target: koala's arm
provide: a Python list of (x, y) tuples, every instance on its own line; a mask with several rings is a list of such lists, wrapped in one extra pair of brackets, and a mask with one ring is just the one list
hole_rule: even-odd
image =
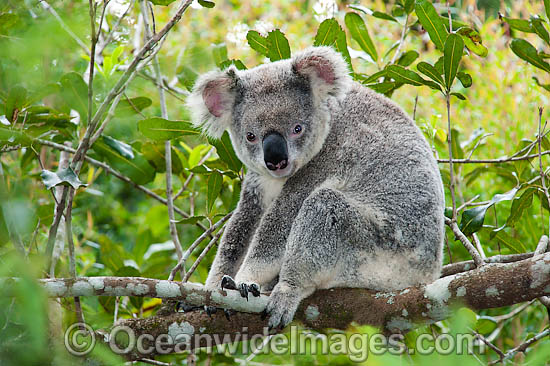
[(255, 173), (249, 172), (245, 178), (241, 192), (241, 196), (237, 207), (227, 224), (219, 246), (215, 258), (208, 275), (205, 286), (212, 288), (219, 288), (223, 276), (226, 275), (234, 276), (239, 268), (246, 253), (250, 242), (262, 215), (262, 206), (260, 192), (257, 185), (257, 181), (253, 175)]

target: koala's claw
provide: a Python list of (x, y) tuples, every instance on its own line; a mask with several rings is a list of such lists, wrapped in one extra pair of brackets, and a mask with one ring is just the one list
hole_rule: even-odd
[(217, 312), (217, 308), (213, 306), (206, 306), (205, 304), (204, 309), (205, 311), (208, 316), (210, 317)]
[(237, 290), (237, 286), (235, 282), (232, 277), (228, 275), (224, 275), (222, 278), (221, 283), (221, 288), (222, 290), (226, 289)]
[(247, 302), (248, 300), (248, 286), (246, 283), (242, 283), (238, 285), (238, 289), (242, 297), (246, 298)]
[(195, 306), (186, 304), (184, 301), (178, 301), (176, 304), (176, 309), (175, 307), (176, 312), (188, 312), (201, 309), (203, 308), (200, 306)]
[(232, 320), (229, 318), (236, 313), (234, 312), (236, 311), (234, 311), (230, 309), (223, 309), (224, 313), (225, 316), (228, 321)]
[(230, 276), (224, 275), (221, 281), (221, 289), (224, 290), (224, 289), (237, 290), (240, 292), (241, 296), (248, 300), (248, 294), (251, 293), (255, 297), (260, 297), (260, 287), (255, 283), (251, 283), (249, 284), (245, 283), (241, 283), (237, 284), (234, 279)]

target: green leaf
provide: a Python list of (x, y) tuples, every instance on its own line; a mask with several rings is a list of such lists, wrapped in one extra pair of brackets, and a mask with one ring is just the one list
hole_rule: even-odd
[(538, 36), (542, 39), (548, 44), (550, 45), (550, 36), (544, 25), (544, 21), (543, 20), (539, 18), (531, 17), (530, 21), (531, 23), (532, 28)]
[(157, 141), (166, 141), (186, 135), (195, 135), (200, 134), (200, 131), (195, 128), (188, 121), (174, 121), (156, 117), (140, 120), (138, 123), (138, 129), (144, 136)]
[(442, 50), (444, 49), (444, 44), (447, 37), (448, 32), (439, 15), (432, 4), (426, 0), (418, 0), (416, 2), (415, 9), (418, 19), (424, 28), (428, 33), (432, 41), (436, 46), (437, 49)]
[(523, 39), (513, 39), (510, 45), (510, 47), (517, 56), (530, 63), (536, 67), (546, 71), (550, 73), (550, 65), (541, 58), (538, 54), (536, 48), (527, 41)]
[(287, 59), (291, 57), (291, 53), (289, 43), (285, 36), (280, 30), (277, 29), (269, 32), (267, 37), (268, 45), (268, 56), (271, 61), (275, 61), (283, 59)]
[(450, 95), (454, 96), (461, 100), (465, 100), (467, 99), (463, 94), (456, 92), (452, 92)]
[(414, 10), (415, 6), (415, 0), (404, 0), (404, 4), (403, 4), (405, 11), (409, 14)]
[(30, 145), (31, 139), (24, 133), (20, 131), (7, 128), (3, 127), (0, 123), (0, 147), (7, 146), (12, 146), (19, 145), (26, 146)]
[(204, 0), (198, 0), (198, 2), (202, 7), (209, 8), (214, 8), (215, 4), (215, 3), (210, 1)]
[(398, 23), (397, 19), (390, 15), (379, 11), (373, 11), (371, 15), (374, 17), (385, 20), (387, 20)]
[(550, 84), (542, 84), (537, 77), (533, 76), (532, 78), (536, 83), (539, 86), (543, 88), (548, 91), (550, 91)]
[(417, 51), (411, 50), (406, 52), (401, 56), (397, 62), (400, 65), (406, 67), (410, 65), (419, 57), (419, 53)]
[(346, 35), (346, 34), (342, 29), (340, 26), (340, 30), (337, 36), (336, 41), (336, 47), (337, 51), (341, 53), (345, 60), (348, 65), (349, 70), (353, 72), (353, 68), (347, 44)]
[(543, 0), (546, 14), (547, 16), (547, 18), (550, 22), (550, 0)]
[(505, 231), (502, 230), (497, 232), (496, 233), (492, 238), (497, 240), (503, 244), (513, 252), (518, 254), (527, 252), (527, 250), (525, 246), (518, 240), (514, 238), (505, 232)]
[(474, 330), (475, 329), (478, 333), (483, 334), (488, 334), (495, 330), (497, 326), (496, 322), (490, 319), (485, 318), (481, 318), (477, 320)]
[(252, 31), (248, 31), (247, 36), (246, 36), (249, 46), (254, 50), (263, 55), (267, 57), (268, 55), (268, 41), (266, 37), (261, 36), (259, 32), (251, 30)]
[(196, 80), (198, 76), (198, 74), (195, 70), (190, 67), (186, 65), (181, 65), (177, 70), (176, 75), (178, 79), (179, 82), (189, 91), (191, 91)]
[(448, 91), (450, 90), (453, 82), (458, 70), (459, 63), (463, 53), (464, 43), (462, 39), (459, 35), (453, 33), (448, 35), (447, 39), (444, 46), (444, 69), (445, 83)]
[(224, 42), (219, 44), (216, 44), (212, 45), (212, 53), (214, 61), (216, 65), (216, 66), (220, 67), (221, 63), (227, 60), (228, 59), (227, 52), (227, 48)]
[(384, 94), (394, 89), (399, 85), (402, 85), (402, 83), (390, 82), (384, 82), (380, 83), (367, 85), (364, 85), (379, 93)]
[(481, 37), (477, 31), (469, 27), (461, 27), (456, 32), (462, 36), (464, 42), (466, 47), (472, 52), (481, 57), (486, 57), (488, 53), (488, 49), (483, 46)]
[(146, 97), (136, 97), (134, 98), (124, 99), (119, 102), (115, 110), (115, 116), (119, 118), (126, 118), (134, 116), (141, 113), (142, 110), (152, 105), (152, 100)]
[(220, 192), (222, 187), (223, 178), (222, 174), (217, 171), (215, 171), (207, 177), (207, 212), (210, 213), (213, 207), (214, 203)]
[(535, 32), (531, 25), (530, 21), (523, 19), (515, 19), (507, 17), (501, 15), (500, 18), (510, 25), (511, 28), (520, 31), (528, 33), (533, 33)]
[[(149, 142), (145, 142), (140, 146), (140, 151), (150, 164), (154, 167), (156, 172), (164, 173), (166, 171), (165, 148), (165, 144), (157, 142), (153, 143)], [(180, 159), (176, 149), (172, 146), (172, 171), (176, 174), (180, 174), (183, 170), (183, 166)]]
[(70, 72), (61, 77), (60, 81), (62, 88), (62, 97), (67, 105), (78, 112), (80, 116), (80, 120), (85, 126), (87, 123), (88, 99), (88, 87), (81, 76), (81, 75), (75, 72)]
[(376, 82), (381, 78), (387, 75), (387, 69), (383, 69), (369, 76), (362, 74), (354, 74), (354, 77), (362, 83), (364, 84), (368, 84)]
[(503, 194), (497, 194), (491, 199), (489, 203), (464, 211), (462, 215), (462, 219), (460, 225), (461, 231), (466, 235), (470, 235), (478, 231), (482, 228), (486, 212), (488, 208), (499, 202), (512, 200), (515, 196), (518, 190), (519, 189), (515, 188)]
[(242, 164), (236, 155), (231, 143), (231, 141), (228, 133), (225, 131), (220, 140), (209, 139), (210, 144), (216, 147), (217, 153), (221, 160), (225, 162), (230, 169), (235, 172), (239, 172), (242, 166)]
[(86, 186), (86, 184), (82, 183), (79, 179), (75, 172), (69, 167), (68, 168), (62, 169), (56, 172), (54, 172), (47, 170), (42, 170), (41, 175), (42, 180), (47, 189), (50, 189), (56, 186), (60, 185), (71, 186), (75, 189)]
[(377, 61), (378, 55), (375, 47), (371, 39), (365, 24), (363, 20), (358, 13), (351, 12), (346, 14), (345, 18), (345, 22), (346, 26), (350, 33), (352, 38), (357, 42), (363, 51), (370, 55), (375, 62)]
[(246, 70), (247, 68), (241, 60), (236, 59), (232, 59), (230, 60), (226, 60), (222, 62), (219, 66), (222, 70), (227, 68), (232, 65), (233, 65), (239, 70)]
[(435, 67), (430, 64), (426, 62), (418, 62), (417, 67), (418, 71), (429, 77), (431, 79), (437, 83), (443, 86), (444, 86), (444, 81), (441, 75), (436, 69)]
[(463, 86), (463, 87), (468, 88), (472, 85), (472, 78), (468, 73), (464, 72), (458, 72), (457, 75), (457, 77)]
[(10, 89), (7, 98), (5, 105), (5, 115), (7, 119), (11, 122), (15, 121), (22, 110), (26, 102), (27, 96), (27, 90), (21, 86), (17, 85)]
[(134, 151), (132, 147), (120, 141), (114, 139), (108, 136), (102, 136), (94, 144), (92, 148), (95, 152), (107, 161), (112, 167), (128, 177), (137, 184), (145, 184), (153, 180), (155, 173), (154, 169), (145, 158), (144, 156), (136, 151)]
[(387, 75), (393, 79), (398, 82), (409, 84), (417, 86), (424, 85), (425, 80), (421, 78), (418, 74), (413, 71), (404, 68), (404, 67), (396, 65), (390, 65), (386, 67)]
[(158, 5), (165, 6), (170, 4), (176, 1), (177, 0), (150, 0), (154, 5)]
[(492, 204), (488, 204), (476, 207), (463, 211), (462, 218), (460, 224), (460, 228), (463, 233), (468, 236), (478, 231), (482, 228), (486, 212), (488, 208), (492, 206)]
[(313, 46), (328, 46), (332, 45), (336, 42), (336, 38), (338, 34), (341, 30), (341, 28), (337, 21), (333, 18), (330, 18), (323, 21), (320, 25), (317, 31), (314, 41)]
[(506, 222), (506, 226), (513, 227), (517, 221), (521, 218), (525, 209), (531, 207), (533, 199), (534, 194), (537, 192), (537, 188), (529, 187), (525, 191), (520, 197), (513, 200), (511, 210)]
[(199, 216), (194, 216), (186, 218), (176, 221), (176, 224), (189, 225), (194, 225), (198, 222), (203, 220), (206, 219), (206, 216), (205, 216), (197, 215)]

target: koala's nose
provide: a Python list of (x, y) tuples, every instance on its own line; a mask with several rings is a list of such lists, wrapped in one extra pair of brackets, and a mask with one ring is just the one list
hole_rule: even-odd
[(264, 161), (268, 169), (274, 171), (278, 169), (284, 169), (288, 164), (288, 154), (286, 141), (283, 136), (276, 132), (272, 132), (264, 137), (263, 142)]

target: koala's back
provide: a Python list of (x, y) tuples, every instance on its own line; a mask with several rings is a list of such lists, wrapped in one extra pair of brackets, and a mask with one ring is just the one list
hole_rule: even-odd
[[(361, 287), (385, 289), (396, 289), (433, 281), (439, 276), (441, 266), (444, 228), (443, 218), (444, 204), (444, 193), (438, 168), (429, 146), (422, 134), (411, 119), (391, 100), (357, 83), (353, 84), (346, 97), (340, 102), (332, 101), (329, 107), (332, 119), (332, 128), (319, 154), (299, 172), (298, 176), (307, 176), (312, 189), (327, 187), (340, 190), (363, 215), (365, 228), (356, 228), (347, 240), (347, 257), (341, 261), (347, 264), (340, 269), (340, 275), (330, 281), (325, 287), (349, 286), (351, 280)], [(292, 184), (292, 177), (287, 184)]]

